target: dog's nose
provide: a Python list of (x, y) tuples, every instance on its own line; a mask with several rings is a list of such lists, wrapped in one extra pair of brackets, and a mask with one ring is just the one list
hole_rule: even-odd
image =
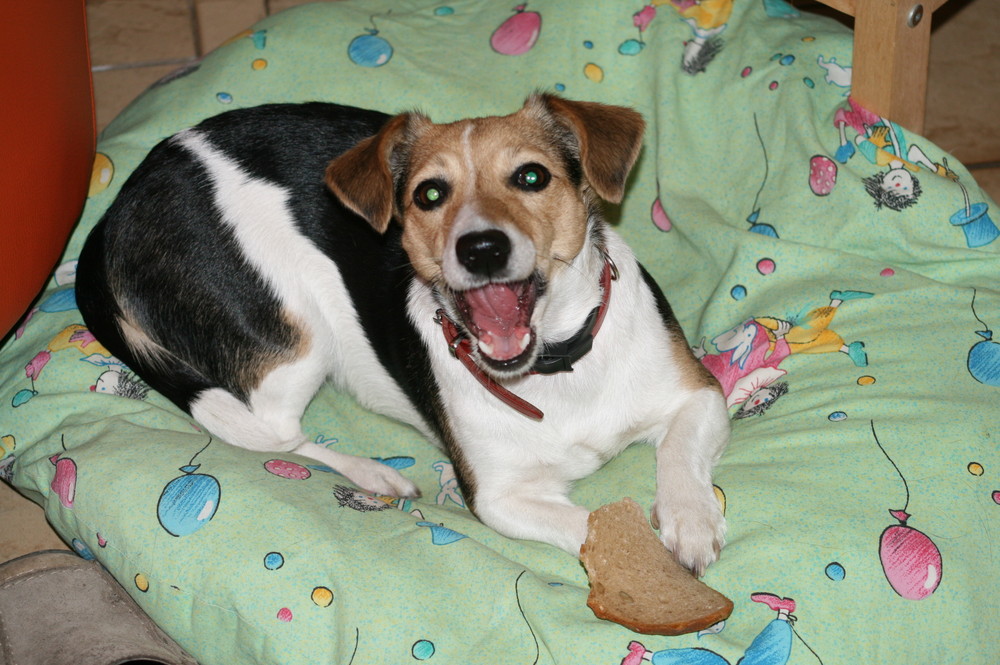
[(470, 273), (482, 276), (493, 276), (506, 267), (511, 253), (511, 243), (509, 238), (504, 232), (494, 229), (468, 233), (458, 238), (456, 245), (456, 253), (459, 261)]

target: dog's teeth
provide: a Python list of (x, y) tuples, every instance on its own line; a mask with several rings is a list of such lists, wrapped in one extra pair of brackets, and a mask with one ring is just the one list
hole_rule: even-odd
[(530, 332), (524, 334), (518, 343), (519, 349), (522, 352), (527, 348), (531, 340), (531, 336)]
[(493, 345), (489, 344), (482, 340), (479, 340), (478, 344), (480, 352), (488, 356), (492, 356), (494, 352), (494, 348)]

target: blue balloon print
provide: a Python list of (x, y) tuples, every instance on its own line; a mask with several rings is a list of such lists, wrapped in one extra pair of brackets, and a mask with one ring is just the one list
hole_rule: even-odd
[(405, 456), (393, 456), (395, 457), (385, 458), (376, 457), (372, 459), (392, 468), (398, 470), (405, 469), (411, 467), (415, 464), (415, 460), (413, 457)]
[(98, 367), (122, 366), (121, 361), (113, 357), (108, 357), (97, 353), (95, 353), (79, 359), (80, 362), (85, 362)]
[(42, 302), (38, 308), (43, 312), (50, 313), (54, 313), (72, 310), (77, 308), (75, 293), (75, 289), (68, 288), (54, 293)]
[(760, 144), (763, 157), (764, 167), (764, 174), (759, 188), (755, 196), (751, 214), (747, 217), (746, 221), (750, 224), (750, 232), (769, 237), (778, 238), (778, 234), (772, 225), (758, 222), (761, 213), (760, 200), (761, 194), (764, 190), (769, 176), (769, 160), (767, 150), (760, 129), (756, 112), (753, 117), (756, 135)]
[(765, 11), (768, 16), (774, 18), (799, 18), (800, 12), (793, 6), (784, 0), (763, 0)]
[(986, 328), (975, 332), (983, 339), (973, 345), (969, 351), (967, 363), (968, 370), (973, 377), (981, 383), (1000, 388), (1000, 344), (992, 340), (993, 334), (988, 325), (977, 316), (974, 306), (977, 292), (974, 288), (971, 306), (974, 317)]
[(825, 569), (825, 573), (828, 578), (834, 581), (843, 581), (846, 576), (846, 572), (843, 566), (839, 562), (834, 562), (827, 565)]
[(256, 50), (262, 50), (266, 47), (267, 31), (266, 29), (262, 30), (258, 30), (252, 33), (250, 37), (254, 44)]
[(264, 558), (264, 565), (267, 570), (276, 570), (280, 568), (284, 565), (284, 558), (282, 554), (278, 552), (269, 552)]
[[(385, 458), (375, 457), (370, 459), (372, 459), (397, 470), (401, 470), (411, 467), (415, 464), (415, 459), (407, 456), (394, 456), (396, 457)], [(306, 467), (313, 470), (327, 473), (331, 473), (342, 476), (340, 472), (325, 465), (319, 464), (307, 464)]]
[(71, 544), (76, 552), (83, 558), (88, 561), (97, 559), (96, 558), (88, 546), (84, 542), (77, 538), (72, 538)]
[(447, 545), (468, 537), (464, 535), (446, 527), (442, 524), (437, 524), (432, 522), (423, 521), (417, 522), (417, 526), (426, 527), (430, 528), (432, 536), (432, 543), (436, 545)]
[(338, 475), (342, 475), (337, 471), (325, 465), (317, 464), (313, 465), (311, 464), (307, 464), (306, 467), (312, 470), (317, 471), (328, 473), (332, 473)]
[(367, 34), (358, 36), (353, 39), (348, 48), (348, 54), (351, 61), (358, 65), (373, 68), (385, 65), (391, 58), (393, 54), (393, 49), (389, 42), (378, 35), (378, 29), (370, 28)]
[(195, 532), (214, 517), (217, 510), (220, 496), (220, 487), (218, 482), (212, 475), (187, 473), (166, 484), (158, 503), (157, 512), (160, 523), (167, 532), (175, 536), (184, 536)]
[(414, 643), (411, 649), (411, 652), (414, 658), (418, 660), (426, 660), (432, 657), (435, 653), (435, 647), (433, 643), (425, 639), (421, 639)]
[(755, 210), (748, 216), (746, 221), (751, 225), (749, 229), (750, 232), (769, 237), (775, 238), (779, 237), (774, 227), (771, 225), (764, 223), (758, 223), (757, 221), (760, 215), (760, 209)]
[(633, 39), (627, 39), (619, 45), (618, 51), (622, 55), (628, 55), (630, 56), (639, 54), (643, 50), (645, 43), (639, 40)]
[(15, 408), (19, 407), (26, 403), (31, 399), (38, 394), (37, 391), (30, 389), (22, 389), (15, 394), (12, 400), (12, 406)]
[(191, 458), (189, 464), (178, 469), (185, 474), (172, 480), (164, 487), (157, 505), (157, 516), (162, 527), (170, 534), (178, 537), (188, 535), (198, 530), (213, 518), (218, 509), (221, 491), (219, 483), (212, 475), (194, 473), (201, 467), (193, 460), (211, 444), (211, 440)]

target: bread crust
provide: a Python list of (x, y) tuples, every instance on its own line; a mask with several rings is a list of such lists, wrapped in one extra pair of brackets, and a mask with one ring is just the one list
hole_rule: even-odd
[(587, 603), (597, 617), (618, 623), (638, 633), (673, 636), (704, 630), (728, 618), (733, 610), (733, 601), (694, 577), (688, 570), (681, 566), (652, 530), (641, 507), (629, 497), (595, 510), (588, 519), (588, 537), (581, 550), (581, 560), (587, 572), (591, 587)]

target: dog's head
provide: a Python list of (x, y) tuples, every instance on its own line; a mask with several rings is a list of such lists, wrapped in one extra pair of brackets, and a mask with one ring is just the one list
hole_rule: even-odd
[(484, 368), (501, 377), (528, 372), (538, 353), (534, 316), (536, 305), (555, 273), (571, 263), (584, 246), (590, 223), (597, 213), (596, 196), (615, 203), (622, 199), (627, 177), (640, 151), (644, 123), (641, 116), (631, 109), (568, 100), (549, 95), (533, 95), (518, 112), (508, 116), (479, 118), (438, 125), (416, 112), (392, 117), (377, 135), (366, 139), (331, 163), (326, 172), (327, 183), (342, 202), (383, 233), (395, 217), (403, 227), (403, 245), (418, 276), (436, 289), (450, 312), (455, 312), (477, 348)]

